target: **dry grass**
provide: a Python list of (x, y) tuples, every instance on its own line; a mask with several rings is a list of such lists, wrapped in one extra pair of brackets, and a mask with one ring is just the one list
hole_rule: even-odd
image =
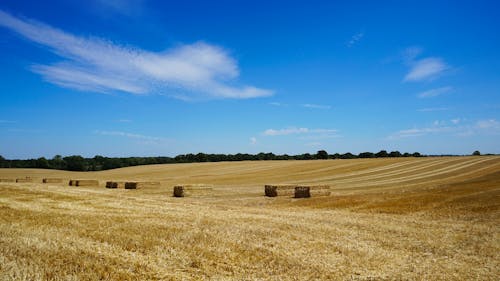
[[(132, 191), (124, 189), (109, 190), (103, 187), (73, 188), (59, 184), (19, 183), (0, 183), (0, 280), (396, 280), (498, 280), (500, 270), (500, 157), (462, 157), (458, 158), (425, 158), (307, 161), (280, 161), (162, 165), (135, 167), (92, 173), (85, 173), (24, 169), (0, 169), (0, 178), (18, 178), (29, 176), (36, 180), (46, 177), (69, 178), (87, 177), (104, 181), (108, 179), (162, 182), (160, 187)], [(268, 198), (262, 194), (262, 186), (269, 182), (284, 182), (295, 185), (331, 185), (331, 196), (296, 199), (285, 197)], [(176, 182), (214, 184), (211, 196), (179, 199), (171, 197), (172, 189)]]

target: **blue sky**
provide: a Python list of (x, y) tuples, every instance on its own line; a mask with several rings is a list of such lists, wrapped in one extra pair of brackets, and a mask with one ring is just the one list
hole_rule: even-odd
[(469, 154), (476, 150), (486, 153), (500, 153), (500, 20), (497, 15), (500, 5), (495, 1), (274, 1), (153, 1), (144, 0), (34, 1), (3, 0), (0, 5), (0, 155), (9, 158), (52, 157), (57, 154), (91, 156), (172, 156), (183, 153), (250, 153), (267, 152), (297, 154), (324, 149), (331, 153), (395, 150), (431, 154)]

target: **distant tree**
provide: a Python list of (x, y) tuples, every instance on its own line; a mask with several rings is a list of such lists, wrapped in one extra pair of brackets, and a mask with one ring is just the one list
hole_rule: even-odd
[(36, 160), (36, 168), (41, 168), (45, 169), (49, 168), (49, 163), (47, 159), (43, 157), (41, 157)]
[(378, 158), (387, 157), (389, 156), (386, 150), (382, 150), (374, 155)]
[(407, 152), (406, 151), (403, 155), (403, 157), (411, 157), (411, 154)]
[(414, 157), (422, 157), (422, 156), (419, 152), (415, 152), (411, 155)]
[(477, 150), (473, 152), (472, 155), (475, 156), (480, 156), (481, 155), (480, 151)]
[(375, 154), (371, 152), (361, 152), (363, 153), (359, 153), (358, 158), (374, 158), (375, 156)]
[(329, 156), (327, 152), (324, 150), (320, 150), (318, 151), (317, 151), (316, 155), (316, 159), (328, 159), (328, 155)]
[(403, 155), (398, 151), (393, 151), (389, 153), (389, 157), (400, 157)]
[(86, 165), (85, 164), (85, 160), (82, 156), (76, 155), (72, 156), (65, 157), (62, 159), (66, 162), (67, 168), (68, 170), (73, 171), (86, 171), (87, 169)]
[(356, 158), (356, 156), (349, 152), (346, 153), (339, 156), (341, 157), (339, 158), (344, 159), (352, 159)]

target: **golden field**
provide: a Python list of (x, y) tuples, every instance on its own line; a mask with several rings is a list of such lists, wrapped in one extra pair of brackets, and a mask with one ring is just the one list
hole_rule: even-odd
[[(0, 178), (33, 177), (33, 183), (0, 183), (0, 280), (500, 280), (500, 156), (476, 157), (448, 157), (297, 161), (256, 161), (139, 166), (99, 172), (73, 172), (33, 169), (0, 169)], [(283, 197), (269, 198), (264, 196), (264, 185), (276, 183), (305, 184), (328, 184), (332, 186), (332, 196), (303, 199)], [(213, 184), (213, 193), (200, 197), (172, 198), (172, 187), (177, 184), (200, 184)], [(162, 187), (132, 190), (103, 188), (106, 180), (160, 181)], [(67, 187), (68, 179), (99, 179), (101, 187)], [(41, 184), (44, 177), (65, 178), (65, 184)]]

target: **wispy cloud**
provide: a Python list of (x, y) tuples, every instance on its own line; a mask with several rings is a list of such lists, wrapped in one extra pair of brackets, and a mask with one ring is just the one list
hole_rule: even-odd
[(475, 122), (469, 122), (463, 123), (464, 119), (456, 118), (449, 121), (434, 121), (431, 126), (401, 130), (390, 135), (386, 138), (392, 140), (397, 139), (419, 137), (436, 134), (449, 134), (462, 137), (467, 136), (492, 134), (496, 135), (500, 134), (500, 122), (495, 119), (480, 120)]
[(169, 139), (161, 137), (143, 135), (139, 134), (125, 132), (119, 131), (107, 131), (97, 130), (93, 133), (100, 135), (107, 136), (113, 136), (124, 137), (126, 138), (139, 140), (146, 141), (152, 141), (156, 142), (163, 141), (168, 141)]
[(442, 107), (437, 107), (435, 108), (425, 108), (419, 109), (416, 111), (423, 112), (429, 112), (442, 111), (446, 111), (450, 110), (450, 108)]
[(302, 104), (302, 107), (314, 109), (331, 109), (331, 106), (330, 105), (326, 105), (310, 104)]
[(268, 104), (274, 106), (279, 107), (288, 106), (288, 104), (286, 104), (279, 102), (271, 102)]
[(8, 120), (1, 120), (0, 118), (0, 124), (3, 123), (3, 124), (7, 124), (16, 123), (16, 121)]
[(124, 123), (129, 123), (133, 121), (129, 119), (119, 119), (115, 121), (117, 122)]
[(287, 127), (289, 128), (279, 129), (268, 129), (263, 132), (264, 136), (280, 136), (296, 134), (320, 134), (333, 133), (337, 133), (338, 131), (334, 129), (311, 129), (307, 128)]
[(137, 48), (121, 46), (108, 40), (92, 37), (80, 37), (39, 22), (17, 18), (0, 10), (0, 25), (20, 34), (25, 38), (46, 47), (52, 52), (61, 57), (64, 61), (50, 65), (34, 65), (31, 70), (41, 75), (47, 81), (60, 86), (79, 90), (105, 93), (115, 91), (119, 91), (134, 94), (144, 94), (165, 92), (165, 90), (174, 90), (190, 97), (197, 96), (215, 98), (231, 98), (240, 99), (262, 97), (273, 95), (273, 91), (249, 85), (234, 86), (240, 71), (236, 62), (223, 48), (202, 42), (178, 46), (161, 52), (151, 52)]
[(417, 81), (430, 80), (434, 79), (444, 72), (445, 70), (449, 68), (444, 61), (440, 58), (436, 58), (430, 57), (432, 58), (427, 58), (416, 61), (412, 64), (409, 71), (405, 77), (403, 81), (410, 81), (412, 82)]
[(417, 97), (422, 98), (427, 98), (439, 96), (452, 91), (453, 89), (452, 87), (448, 86), (444, 87), (442, 87), (429, 90), (422, 92), (421, 91), (418, 95), (417, 93)]
[(255, 137), (251, 137), (250, 140), (250, 144), (252, 145), (256, 145), (257, 143), (257, 138)]
[(351, 47), (359, 41), (364, 37), (364, 32), (359, 32), (352, 36), (350, 40), (348, 41), (347, 46), (350, 47)]
[(409, 66), (409, 70), (404, 79), (405, 82), (413, 82), (433, 80), (442, 75), (444, 71), (450, 69), (450, 67), (442, 58), (438, 57), (429, 57), (425, 58), (417, 59), (420, 54), (422, 53), (422, 49), (419, 47), (411, 47), (403, 52), (403, 59), (405, 63)]

